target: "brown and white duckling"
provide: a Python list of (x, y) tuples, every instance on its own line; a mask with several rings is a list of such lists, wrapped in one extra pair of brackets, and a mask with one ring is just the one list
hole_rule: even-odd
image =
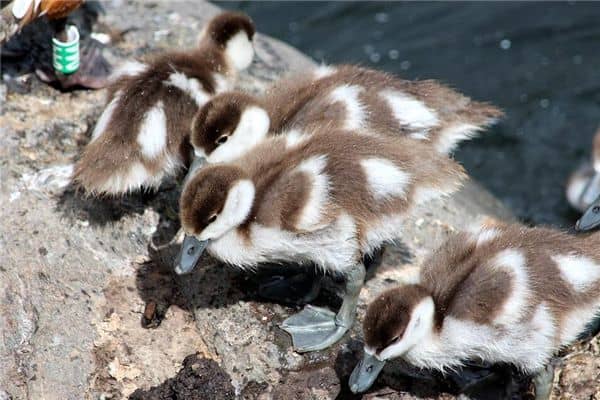
[(357, 134), (350, 131), (326, 131), (302, 135), (301, 139), (291, 141), (285, 136), (269, 137), (243, 157), (231, 163), (215, 164), (193, 171), (183, 190), (180, 201), (180, 219), (186, 235), (176, 266), (176, 273), (187, 273), (193, 269), (205, 249), (218, 259), (243, 269), (256, 269), (261, 263), (274, 262), (313, 263), (326, 272), (342, 274), (346, 279), (343, 303), (337, 315), (328, 310), (309, 306), (300, 313), (285, 320), (281, 328), (289, 332), (298, 351), (310, 351), (324, 349), (339, 340), (353, 323), (358, 295), (363, 284), (365, 272), (361, 257), (386, 242), (398, 238), (401, 233), (401, 222), (411, 211), (413, 206), (454, 191), (465, 177), (461, 166), (424, 143), (404, 138), (392, 140), (384, 137)]
[[(484, 228), (477, 233), (460, 233), (453, 236), (422, 265), (419, 283), (406, 285), (386, 291), (369, 304), (363, 323), (365, 346), (364, 358), (356, 367), (350, 378), (350, 387), (353, 392), (362, 392), (369, 388), (387, 360), (400, 357), (416, 366), (444, 371), (461, 366), (465, 361), (475, 359), (491, 363), (505, 363), (514, 365), (527, 374), (542, 373), (538, 378), (547, 377), (545, 367), (554, 353), (575, 340), (600, 310), (600, 234), (575, 236), (544, 228), (528, 228), (518, 225), (501, 225), (491, 228)], [(550, 382), (536, 381), (538, 397), (548, 392)]]
[(75, 169), (74, 181), (90, 193), (119, 195), (136, 189), (157, 187), (165, 176), (172, 175), (191, 161), (191, 148), (189, 144), (190, 124), (195, 113), (212, 95), (229, 89), (238, 72), (250, 65), (254, 52), (252, 43), (254, 27), (250, 19), (242, 14), (227, 12), (212, 19), (204, 30), (197, 48), (183, 52), (171, 52), (160, 54), (147, 63), (132, 62), (127, 64), (109, 90), (109, 101), (93, 132), (92, 137)]
[(567, 198), (571, 206), (584, 214), (576, 224), (576, 229), (580, 231), (587, 231), (596, 228), (600, 223), (600, 127), (593, 138), (592, 161), (583, 165), (572, 174), (567, 184), (566, 193)]
[(417, 81), (401, 80), (387, 73), (349, 65), (318, 67), (310, 74), (302, 73), (280, 80), (260, 97), (241, 92), (228, 92), (218, 95), (200, 109), (193, 122), (191, 140), (197, 156), (206, 158), (208, 162), (220, 162), (235, 159), (269, 135), (275, 135), (283, 133), (296, 135), (298, 131), (314, 126), (328, 126), (333, 129), (363, 129), (371, 134), (396, 137), (405, 136), (430, 143), (440, 153), (450, 153), (460, 141), (471, 138), (503, 114), (498, 109), (490, 105), (474, 101), (433, 80)]

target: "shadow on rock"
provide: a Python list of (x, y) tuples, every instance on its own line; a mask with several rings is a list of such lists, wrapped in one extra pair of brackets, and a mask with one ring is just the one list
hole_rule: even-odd
[(101, 226), (116, 222), (127, 216), (136, 214), (142, 215), (147, 208), (152, 208), (161, 215), (165, 215), (172, 219), (177, 219), (177, 205), (179, 193), (173, 184), (166, 184), (156, 191), (142, 191), (116, 197), (104, 196), (88, 196), (71, 184), (59, 195), (56, 208), (66, 218), (71, 220), (75, 219), (87, 221), (92, 225)]

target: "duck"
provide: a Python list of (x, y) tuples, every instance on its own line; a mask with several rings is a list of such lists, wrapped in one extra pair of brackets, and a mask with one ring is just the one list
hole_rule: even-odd
[(116, 196), (143, 189), (156, 189), (165, 177), (174, 175), (191, 163), (192, 149), (189, 143), (190, 126), (195, 113), (214, 94), (230, 89), (239, 72), (250, 65), (254, 56), (253, 39), (255, 28), (249, 17), (240, 13), (226, 12), (211, 19), (200, 36), (198, 48), (182, 51), (161, 53), (146, 62), (130, 61), (122, 65), (115, 73), (114, 81), (108, 89), (108, 101), (93, 130), (91, 139), (75, 166), (73, 180), (76, 186), (91, 195), (109, 195)]
[(569, 203), (574, 209), (582, 213), (582, 217), (576, 223), (576, 230), (581, 231), (588, 231), (594, 229), (600, 225), (600, 126), (593, 137), (592, 156), (590, 162), (586, 163), (576, 170), (569, 178), (566, 188), (566, 196)]
[(443, 371), (460, 368), (469, 360), (513, 365), (526, 374), (533, 375), (537, 399), (547, 398), (551, 390), (553, 372), (548, 363), (554, 353), (576, 340), (600, 310), (600, 234), (571, 235), (554, 229), (498, 223), (493, 226), (484, 226), (472, 232), (461, 232), (452, 236), (422, 264), (419, 276), (414, 282), (387, 290), (370, 302), (363, 320), (364, 356), (350, 376), (349, 387), (355, 393), (367, 391), (388, 360), (400, 358), (417, 367)]
[(343, 277), (345, 282), (342, 306), (337, 313), (308, 304), (301, 312), (286, 319), (280, 327), (291, 335), (294, 348), (298, 353), (325, 349), (340, 340), (353, 323), (359, 293), (366, 273), (361, 257), (383, 244), (401, 236), (401, 223), (418, 204), (450, 194), (460, 187), (467, 175), (459, 163), (440, 154), (424, 143), (406, 138), (393, 139), (345, 130), (324, 129), (317, 132), (303, 132), (300, 136), (281, 135), (269, 137), (243, 156), (229, 163), (215, 163), (201, 166), (191, 172), (180, 198), (180, 219), (185, 235), (175, 266), (175, 273), (184, 274), (193, 270), (205, 251), (223, 263), (247, 270), (257, 270), (267, 262), (288, 269), (289, 263), (315, 265), (321, 272)]
[(400, 79), (384, 72), (351, 65), (321, 65), (308, 74), (304, 72), (291, 75), (276, 82), (261, 95), (254, 95), (240, 91), (225, 92), (216, 96), (199, 109), (192, 124), (191, 142), (197, 157), (205, 158), (207, 162), (230, 161), (240, 156), (269, 135), (277, 135), (283, 132), (294, 135), (303, 130), (326, 126), (331, 129), (343, 129), (356, 130), (384, 136), (401, 137), (405, 136), (428, 143), (441, 153), (450, 154), (460, 142), (473, 137), (499, 119), (503, 114), (498, 108), (485, 103), (474, 101), (434, 80), (413, 81)]

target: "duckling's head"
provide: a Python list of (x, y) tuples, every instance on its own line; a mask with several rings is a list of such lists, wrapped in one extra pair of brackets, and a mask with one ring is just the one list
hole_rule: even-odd
[(363, 330), (365, 343), (363, 360), (356, 366), (350, 378), (349, 385), (354, 393), (362, 392), (368, 389), (373, 383), (387, 360), (403, 356), (432, 332), (434, 324), (434, 302), (429, 292), (423, 287), (417, 284), (410, 284), (384, 292), (369, 305), (363, 323)]
[(253, 22), (247, 15), (234, 12), (225, 12), (213, 18), (205, 28), (200, 36), (200, 43), (207, 42), (216, 46), (223, 51), (228, 65), (232, 68), (238, 71), (245, 69), (250, 65), (254, 56), (254, 50), (252, 42), (255, 32), (255, 28)]
[(248, 218), (254, 202), (255, 188), (253, 183), (241, 169), (235, 166), (222, 164), (207, 167), (193, 173), (186, 183), (180, 198), (180, 218), (182, 227), (186, 234), (176, 266), (175, 271), (180, 274), (189, 272), (194, 268), (204, 251), (211, 241), (216, 240), (237, 227)]
[(191, 131), (191, 142), (194, 148), (196, 157), (204, 157), (209, 162), (228, 162), (242, 155), (265, 138), (269, 131), (270, 119), (268, 114), (255, 96), (241, 92), (226, 92), (216, 96), (200, 108), (192, 122)]

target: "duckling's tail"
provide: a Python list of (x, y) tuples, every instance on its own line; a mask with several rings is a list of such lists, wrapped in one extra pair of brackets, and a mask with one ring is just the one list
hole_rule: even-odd
[(89, 143), (84, 151), (80, 160), (76, 163), (73, 178), (73, 182), (77, 188), (81, 189), (88, 195), (108, 195), (117, 196), (145, 188), (155, 188), (159, 186), (164, 175), (163, 171), (152, 168), (144, 162), (138, 152), (132, 151), (130, 146), (114, 146), (99, 138)]
[(474, 101), (465, 96), (459, 95), (460, 99), (455, 105), (457, 106), (455, 110), (450, 110), (454, 115), (448, 124), (431, 136), (437, 151), (444, 154), (449, 154), (453, 152), (460, 142), (474, 138), (481, 132), (498, 121), (504, 114), (499, 108), (483, 102)]

